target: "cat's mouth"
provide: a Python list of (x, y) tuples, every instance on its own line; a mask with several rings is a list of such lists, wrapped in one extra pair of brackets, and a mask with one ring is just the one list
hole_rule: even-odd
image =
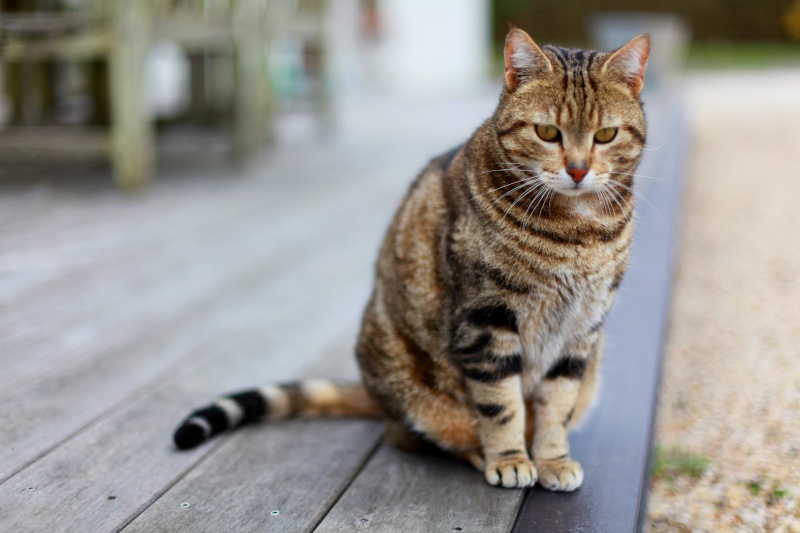
[(567, 196), (574, 197), (579, 196), (592, 191), (594, 187), (580, 183), (578, 183), (567, 186), (558, 187), (557, 192)]

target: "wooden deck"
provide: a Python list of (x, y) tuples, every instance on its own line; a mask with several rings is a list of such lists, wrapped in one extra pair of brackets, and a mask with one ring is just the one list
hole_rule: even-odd
[(633, 264), (612, 319), (603, 395), (589, 423), (572, 437), (574, 455), (586, 466), (586, 485), (575, 494), (495, 489), (467, 465), (444, 458), (412, 455), (384, 445), (380, 422), (363, 420), (291, 421), (245, 428), (188, 452), (177, 452), (170, 441), (174, 427), (188, 411), (224, 391), (304, 376), (357, 377), (351, 353), (359, 316), (370, 290), (372, 265), (382, 234), (407, 184), (430, 157), (463, 140), (493, 109), (492, 97), (436, 104), (371, 102), (348, 106), (339, 134), (331, 140), (285, 143), (239, 173), (205, 155), (163, 167), (162, 176), (143, 195), (128, 197), (115, 190), (108, 172), (70, 172), (53, 166), (24, 171), (7, 164), (0, 168), (0, 402), (0, 530), (18, 532), (98, 532), (381, 531), (622, 531), (635, 529), (642, 505), (662, 332), (667, 304), (682, 146), (680, 115), (673, 103), (661, 103), (650, 109), (652, 151), (640, 172), (666, 181), (644, 180), (642, 190), (658, 210), (640, 201), (640, 224)]

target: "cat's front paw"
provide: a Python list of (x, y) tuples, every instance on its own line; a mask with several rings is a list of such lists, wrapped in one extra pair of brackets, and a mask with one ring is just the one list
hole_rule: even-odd
[(541, 486), (549, 490), (570, 492), (575, 490), (581, 486), (584, 478), (584, 471), (579, 463), (568, 458), (546, 461), (537, 461), (537, 466), (539, 474), (539, 482)]
[(492, 460), (487, 460), (485, 470), (485, 476), (488, 483), (494, 486), (500, 486), (508, 488), (521, 488), (533, 486), (537, 480), (537, 471), (532, 461), (527, 456), (517, 456), (513, 457), (499, 457)]

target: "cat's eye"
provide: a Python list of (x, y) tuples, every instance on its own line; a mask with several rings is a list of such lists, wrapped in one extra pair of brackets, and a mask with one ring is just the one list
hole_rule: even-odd
[(600, 143), (607, 143), (614, 139), (619, 128), (611, 127), (599, 129), (595, 134), (594, 137), (595, 142)]
[(560, 132), (555, 126), (543, 124), (536, 124), (536, 133), (542, 140), (550, 142), (554, 142), (560, 139)]

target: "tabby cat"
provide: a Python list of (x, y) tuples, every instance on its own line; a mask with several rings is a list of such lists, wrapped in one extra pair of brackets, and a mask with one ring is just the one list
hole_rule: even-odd
[(545, 46), (541, 48), (523, 31), (512, 27), (505, 42), (505, 84), (496, 112), (461, 146), (431, 161), (411, 186), (385, 237), (378, 259), (374, 291), (365, 312), (356, 350), (364, 385), (340, 385), (321, 379), (273, 385), (223, 397), (188, 416), (173, 437), (178, 448), (189, 448), (226, 429), (251, 421), (299, 416), (384, 416), (389, 441), (405, 448), (418, 449), (433, 446), (472, 463), (493, 486), (526, 487), (538, 482), (548, 490), (575, 491), (585, 477), (579, 463), (570, 459), (567, 432), (593, 402), (602, 352), (604, 321), (625, 272), (633, 232), (633, 178), (645, 140), (645, 120), (640, 97), (650, 46), (648, 35), (640, 35), (613, 53)]

